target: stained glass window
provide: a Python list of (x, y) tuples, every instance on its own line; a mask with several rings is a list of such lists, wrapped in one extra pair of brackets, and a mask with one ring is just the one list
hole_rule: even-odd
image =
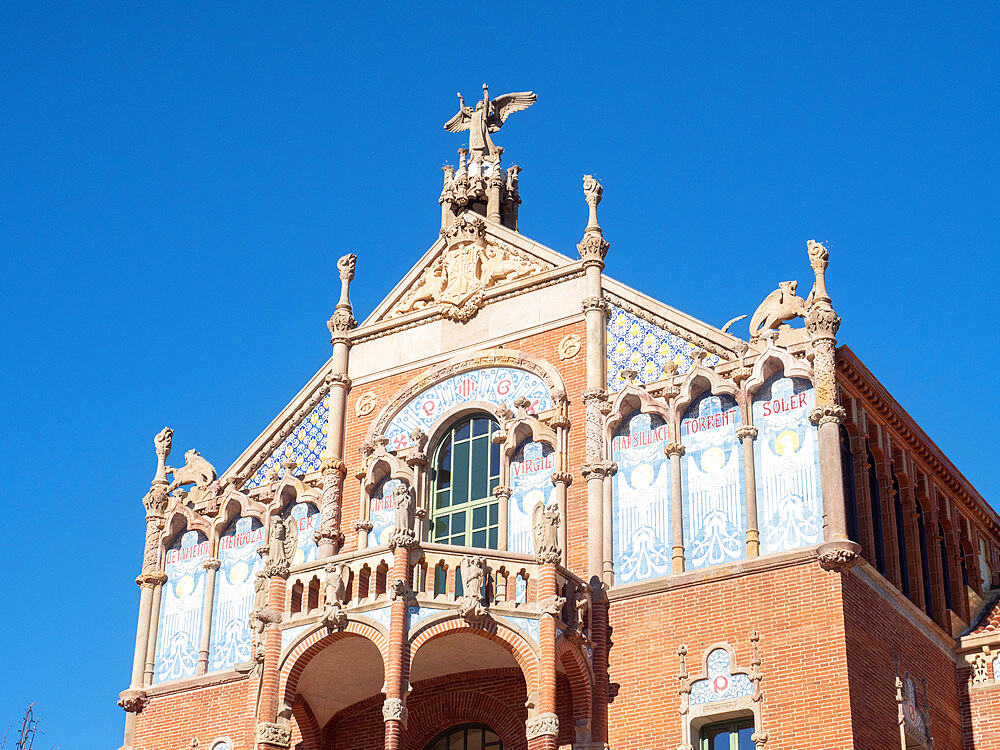
[(455, 423), (436, 448), (434, 456), (434, 487), (432, 517), (433, 540), (440, 543), (494, 549), (498, 548), (499, 503), (492, 493), (499, 483), (500, 463), (500, 447), (491, 440), (499, 425), (488, 415), (477, 414), (465, 417)]

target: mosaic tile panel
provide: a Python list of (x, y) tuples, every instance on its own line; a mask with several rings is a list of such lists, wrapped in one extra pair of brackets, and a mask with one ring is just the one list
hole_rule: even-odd
[(554, 468), (554, 455), (551, 448), (540, 443), (525, 441), (517, 450), (510, 465), (510, 480), (512, 492), (508, 508), (508, 550), (515, 552), (532, 553), (531, 526), (531, 515), (537, 502), (541, 501), (546, 507), (553, 501), (555, 489), (551, 479)]
[[(691, 352), (698, 348), (689, 342), (612, 304), (607, 320), (607, 387), (610, 392), (616, 392), (624, 388), (625, 382), (620, 375), (625, 368), (638, 371), (638, 383), (647, 384), (662, 379), (664, 368), (670, 361), (677, 364), (679, 373), (686, 373), (692, 365)], [(713, 354), (705, 359), (705, 365), (710, 367), (719, 362), (719, 357)]]
[(284, 654), (292, 643), (306, 630), (314, 626), (309, 624), (305, 624), (289, 628), (287, 628), (281, 631), (281, 653)]
[(445, 611), (444, 609), (416, 606), (409, 606), (407, 609), (407, 627), (408, 631), (413, 631), (421, 621), (433, 616), (440, 614)]
[(728, 650), (721, 648), (713, 650), (709, 655), (707, 661), (707, 678), (693, 682), (691, 687), (690, 700), (691, 705), (701, 705), (713, 702), (749, 696), (752, 692), (752, 683), (746, 674), (732, 674), (731, 660)]
[(539, 621), (536, 619), (504, 615), (499, 618), (506, 621), (514, 625), (538, 645), (539, 641)]
[(361, 616), (366, 617), (378, 623), (388, 632), (389, 631), (391, 615), (391, 606), (386, 606), (380, 608), (357, 613)]
[(260, 521), (252, 518), (237, 517), (232, 520), (220, 538), (218, 556), (221, 565), (217, 575), (213, 613), (209, 671), (232, 668), (235, 664), (249, 662), (251, 655), (251, 633), (249, 619), (253, 607), (255, 574), (262, 565), (262, 560), (256, 551), (264, 542), (263, 527)]
[(246, 489), (254, 488), (265, 482), (272, 467), (278, 466), (279, 476), (284, 476), (285, 470), (280, 465), (285, 459), (296, 459), (299, 463), (299, 467), (296, 471), (299, 475), (313, 471), (319, 470), (322, 452), (325, 446), (328, 423), (329, 394), (327, 394), (278, 447), (257, 469), (245, 485)]
[(167, 551), (164, 570), (168, 578), (163, 586), (153, 682), (157, 683), (195, 675), (202, 625), (206, 571), (203, 565), (209, 554), (209, 543), (205, 535), (198, 531), (191, 530), (184, 533)]

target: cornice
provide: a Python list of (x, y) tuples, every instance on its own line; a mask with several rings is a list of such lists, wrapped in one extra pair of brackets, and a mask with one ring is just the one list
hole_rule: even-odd
[(1000, 516), (988, 504), (969, 481), (863, 363), (849, 347), (843, 345), (838, 347), (837, 366), (840, 385), (856, 397), (861, 399), (888, 428), (899, 436), (915, 455), (935, 474), (938, 481), (957, 495), (967, 512), (992, 531), (994, 535), (1000, 537)]

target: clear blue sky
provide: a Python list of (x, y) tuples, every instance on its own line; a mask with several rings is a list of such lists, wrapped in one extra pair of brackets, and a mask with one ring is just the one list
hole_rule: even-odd
[(24, 704), (35, 699), (48, 735), (35, 747), (117, 748), (124, 720), (115, 695), (127, 686), (135, 628), (145, 492), (155, 466), (151, 438), (165, 423), (175, 428), (175, 453), (195, 447), (222, 471), (329, 356), (326, 321), (337, 297), (335, 259), (349, 249), (360, 256), (352, 295), (362, 318), (437, 237), (441, 166), (463, 142), (440, 127), (455, 112), (455, 94), (534, 89), (539, 104), (511, 119), (497, 140), (522, 168), (522, 232), (571, 256), (587, 220), (580, 175), (593, 171), (606, 187), (600, 216), (611, 245), (607, 273), (716, 326), (753, 308), (782, 279), (809, 280), (805, 240), (825, 240), (832, 254), (829, 285), (848, 343), (987, 498), (1000, 499), (995, 463), (996, 426), (977, 405), (994, 396), (998, 369), (998, 70), (1000, 7), (994, 3), (789, 3), (664, 3), (654, 11), (566, 3), (529, 14), (521, 4), (354, 4), (12, 3), (0, 3), (0, 235), (5, 263), (0, 283), (4, 349), (0, 479), (5, 515), (1, 560), (0, 727), (18, 720)]

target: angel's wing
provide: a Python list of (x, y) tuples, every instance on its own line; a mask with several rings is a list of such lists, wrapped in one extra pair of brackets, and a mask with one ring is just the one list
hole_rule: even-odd
[(285, 533), (283, 541), (283, 549), (286, 559), (291, 560), (298, 545), (298, 521), (294, 516), (290, 516), (285, 522)]
[(537, 101), (537, 95), (533, 92), (528, 91), (524, 92), (515, 92), (509, 93), (496, 97), (492, 102), (494, 113), (493, 123), (496, 129), (500, 128), (510, 114), (527, 109)]
[(449, 132), (456, 133), (470, 129), (471, 116), (464, 106), (451, 119), (444, 124), (444, 129)]

